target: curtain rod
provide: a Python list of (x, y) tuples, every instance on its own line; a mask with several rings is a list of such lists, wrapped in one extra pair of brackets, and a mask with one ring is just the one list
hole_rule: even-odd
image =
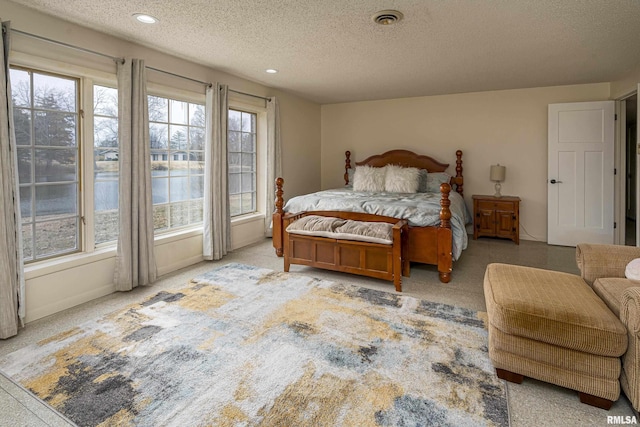
[[(52, 39), (27, 32), (12, 28), (11, 29), (12, 32), (43, 41), (76, 50), (100, 56), (111, 59), (117, 62), (124, 63), (124, 58), (110, 55), (99, 52)], [(184, 79), (211, 87), (212, 83), (199, 80), (149, 66), (145, 66), (147, 69)], [(239, 94), (262, 99), (266, 101), (270, 101), (270, 98), (260, 96), (231, 89), (229, 91)]]
[(60, 45), (69, 48), (104, 57), (109, 58), (117, 62), (124, 62), (124, 58), (114, 56), (95, 51), (85, 48), (73, 45), (63, 42), (51, 39), (23, 31), (11, 27), (11, 31), (25, 36), (33, 38), (50, 43)]
[(145, 66), (147, 69), (158, 72), (173, 76), (187, 80), (188, 80), (193, 82), (202, 84), (208, 87), (212, 87), (212, 83), (199, 80), (189, 77), (181, 75), (171, 72), (163, 70), (149, 66)]
[(256, 98), (262, 99), (268, 102), (272, 101), (271, 100), (270, 98), (252, 94), (235, 90), (231, 89), (227, 89), (231, 92)]

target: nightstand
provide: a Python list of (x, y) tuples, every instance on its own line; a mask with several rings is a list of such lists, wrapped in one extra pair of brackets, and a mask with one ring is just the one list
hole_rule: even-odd
[(505, 238), (513, 240), (517, 244), (519, 244), (519, 206), (520, 198), (513, 196), (506, 196), (498, 197), (486, 195), (473, 195), (473, 210), (474, 222), (473, 226), (474, 230), (474, 240), (482, 236)]

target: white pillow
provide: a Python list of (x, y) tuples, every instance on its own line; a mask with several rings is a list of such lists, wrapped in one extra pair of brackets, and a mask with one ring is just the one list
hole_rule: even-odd
[(640, 258), (636, 258), (629, 262), (626, 267), (625, 272), (625, 277), (628, 279), (633, 280), (640, 281)]
[(407, 168), (395, 165), (386, 165), (385, 182), (385, 192), (410, 193), (416, 193), (418, 189), (420, 173), (419, 169), (415, 168)]
[(385, 190), (385, 168), (378, 168), (367, 166), (357, 166), (354, 173), (353, 180), (353, 191), (377, 192), (381, 192)]

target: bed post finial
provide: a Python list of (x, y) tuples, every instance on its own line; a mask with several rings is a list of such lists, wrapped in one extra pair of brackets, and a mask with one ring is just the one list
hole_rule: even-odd
[(284, 203), (283, 198), (283, 187), (284, 179), (280, 177), (278, 177), (275, 182), (276, 186), (276, 192), (275, 207), (276, 213), (282, 214), (283, 212), (283, 207)]
[(463, 177), (462, 156), (463, 152), (461, 150), (457, 150), (456, 153), (456, 178), (460, 178), (457, 180), (456, 191), (461, 195), (463, 195), (463, 180), (462, 175)]
[(344, 175), (345, 185), (349, 185), (349, 176), (348, 171), (351, 167), (351, 159), (350, 161), (351, 152), (347, 150), (346, 152), (345, 150), (345, 171)]

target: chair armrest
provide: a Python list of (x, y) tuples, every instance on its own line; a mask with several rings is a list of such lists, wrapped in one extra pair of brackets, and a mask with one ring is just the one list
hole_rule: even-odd
[(640, 287), (630, 287), (625, 290), (621, 296), (620, 313), (620, 320), (627, 329), (628, 343), (628, 349), (622, 357), (623, 376), (626, 378), (626, 384), (625, 391), (634, 408), (640, 408)]
[(577, 245), (576, 250), (576, 262), (581, 272), (581, 276), (590, 286), (597, 278), (618, 277), (620, 278), (625, 277), (625, 268), (630, 261), (636, 258), (640, 258), (640, 248), (631, 246), (600, 244), (586, 244), (582, 243)]

